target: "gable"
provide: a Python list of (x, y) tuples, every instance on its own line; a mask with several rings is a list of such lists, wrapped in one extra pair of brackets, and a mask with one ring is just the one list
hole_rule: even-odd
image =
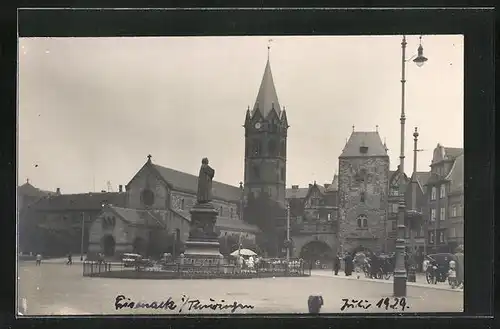
[(389, 185), (392, 187), (396, 187), (400, 185), (401, 181), (402, 179), (403, 181), (403, 183), (406, 184), (410, 181), (405, 173), (401, 173), (399, 170), (395, 170), (397, 171), (394, 171), (391, 178), (390, 177)]
[(352, 132), (352, 133), (341, 154), (339, 158), (348, 157), (377, 157), (381, 156), (388, 157), (386, 150), (378, 133), (379, 132)]
[(162, 183), (166, 183), (166, 184), (169, 188), (173, 187), (168, 184), (158, 172), (149, 162), (146, 162), (132, 178), (126, 186), (126, 190), (129, 190), (137, 180), (143, 180), (141, 179), (145, 178), (148, 180), (152, 178), (153, 178), (157, 181), (161, 181)]
[(307, 195), (305, 198), (304, 203), (306, 208), (311, 207), (309, 206), (315, 205), (315, 206), (319, 205), (320, 200), (323, 200), (324, 196), (323, 191), (321, 191), (325, 188), (321, 186), (321, 189), (320, 188), (317, 184), (314, 184), (309, 187)]

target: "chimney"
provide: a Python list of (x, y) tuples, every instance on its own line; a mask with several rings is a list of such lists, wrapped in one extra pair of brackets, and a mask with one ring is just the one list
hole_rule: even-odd
[(329, 188), (331, 184), (327, 183), (325, 183), (324, 186), (325, 189), (328, 189)]
[(297, 190), (299, 187), (299, 185), (292, 185), (292, 189), (295, 190)]
[(119, 185), (119, 192), (122, 193), (123, 191), (123, 185)]
[(61, 195), (61, 193), (60, 188), (56, 188), (56, 195)]
[(106, 191), (105, 190), (101, 190), (101, 193), (106, 193)]

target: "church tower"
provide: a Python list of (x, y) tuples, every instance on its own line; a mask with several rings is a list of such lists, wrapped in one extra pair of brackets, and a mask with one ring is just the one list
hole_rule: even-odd
[(262, 80), (255, 103), (252, 109), (248, 108), (244, 124), (245, 132), (245, 162), (244, 185), (246, 198), (257, 198), (265, 193), (272, 200), (284, 205), (285, 201), (287, 136), (288, 124), (285, 109), (280, 107), (273, 79), (270, 62), (268, 57)]

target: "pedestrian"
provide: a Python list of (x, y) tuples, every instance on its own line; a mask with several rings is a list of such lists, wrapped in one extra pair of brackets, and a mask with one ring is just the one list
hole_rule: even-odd
[(448, 279), (452, 289), (456, 288), (458, 286), (457, 283), (457, 278), (456, 263), (453, 259), (449, 262)]
[(335, 256), (334, 261), (333, 267), (334, 271), (334, 274), (337, 275), (338, 275), (338, 273), (340, 269), (340, 265), (341, 259), (340, 260), (341, 255), (339, 254)]
[(71, 251), (68, 255), (68, 260), (66, 264), (67, 265), (72, 265), (72, 256)]
[(36, 266), (40, 266), (41, 264), (42, 256), (39, 252), (36, 256)]
[(361, 270), (365, 262), (366, 256), (363, 252), (360, 252), (355, 254), (354, 264), (356, 273), (357, 279), (360, 279), (360, 276)]
[(353, 267), (353, 259), (352, 257), (348, 252), (344, 258), (345, 266), (344, 270), (346, 276), (350, 276), (352, 275)]
[(321, 295), (310, 295), (308, 299), (308, 307), (309, 313), (315, 314), (319, 314), (320, 312), (320, 310), (323, 305), (323, 299)]

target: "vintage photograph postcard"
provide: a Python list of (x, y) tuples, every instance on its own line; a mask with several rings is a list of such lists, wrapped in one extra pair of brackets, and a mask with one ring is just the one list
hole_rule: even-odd
[(20, 316), (66, 315), (170, 315), (203, 314), (464, 312), (464, 150), (464, 35), (401, 35), (287, 36), (18, 38), (18, 72), (17, 309)]

